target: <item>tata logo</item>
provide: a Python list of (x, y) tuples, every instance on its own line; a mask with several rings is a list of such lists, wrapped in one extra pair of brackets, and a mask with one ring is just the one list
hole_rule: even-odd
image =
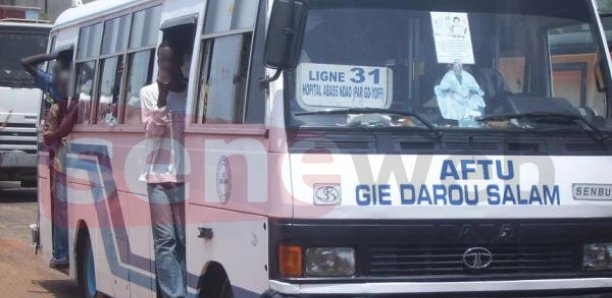
[(314, 193), (314, 205), (339, 205), (341, 202), (341, 192), (339, 184), (315, 184), (313, 189)]
[(468, 268), (478, 270), (488, 268), (491, 264), (493, 260), (493, 255), (490, 250), (482, 247), (475, 247), (467, 250), (463, 255), (463, 262)]

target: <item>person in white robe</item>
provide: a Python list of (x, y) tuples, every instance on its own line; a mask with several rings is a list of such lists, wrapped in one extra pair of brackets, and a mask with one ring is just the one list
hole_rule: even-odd
[(442, 115), (446, 119), (459, 121), (460, 126), (473, 126), (474, 119), (482, 116), (486, 106), (483, 98), (484, 92), (471, 74), (463, 70), (461, 63), (455, 62), (452, 69), (445, 74), (440, 84), (434, 88), (435, 94), (437, 98), (437, 102)]

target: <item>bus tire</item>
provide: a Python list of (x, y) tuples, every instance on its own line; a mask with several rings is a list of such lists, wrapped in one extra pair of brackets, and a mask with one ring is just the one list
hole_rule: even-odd
[(203, 290), (200, 294), (200, 298), (233, 298), (234, 296), (232, 290), (231, 285), (228, 279), (224, 278), (220, 283), (214, 284), (209, 282), (210, 288)]
[(89, 234), (86, 230), (79, 238), (79, 242), (77, 252), (77, 278), (79, 294), (80, 297), (89, 298), (94, 298), (99, 297), (96, 285), (95, 268), (92, 245)]
[(202, 278), (200, 284), (200, 298), (233, 298), (234, 296), (231, 284), (224, 270), (219, 266), (215, 266), (213, 269), (208, 271)]
[(219, 298), (233, 298), (233, 294), (230, 282), (229, 281), (227, 278), (225, 278), (223, 283), (222, 284), (219, 288)]

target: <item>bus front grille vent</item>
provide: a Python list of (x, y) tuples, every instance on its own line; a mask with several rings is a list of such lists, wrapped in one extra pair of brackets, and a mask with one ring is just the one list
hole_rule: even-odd
[(571, 274), (576, 272), (576, 259), (577, 251), (573, 245), (542, 245), (512, 245), (501, 245), (485, 246), (491, 257), (489, 265), (484, 263), (490, 260), (480, 260), (480, 264), (487, 266), (475, 269), (465, 262), (464, 255), (473, 247), (461, 245), (431, 246), (371, 247), (369, 258), (368, 275), (375, 277), (406, 277), (422, 279), (427, 278), (481, 279), (489, 277), (493, 279), (515, 278), (519, 276), (532, 277), (536, 276), (541, 277), (548, 275), (552, 278), (560, 274)]

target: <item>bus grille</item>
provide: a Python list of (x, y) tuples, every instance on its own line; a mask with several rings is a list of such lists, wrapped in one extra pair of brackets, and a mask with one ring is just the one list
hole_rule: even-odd
[(483, 269), (471, 269), (464, 262), (464, 253), (472, 247), (459, 245), (439, 246), (413, 246), (391, 247), (372, 247), (369, 262), (369, 275), (375, 277), (410, 277), (422, 279), (427, 278), (460, 278), (471, 279), (476, 278), (481, 279), (489, 277), (510, 278), (521, 276), (527, 277), (576, 273), (576, 257), (577, 249), (571, 245), (525, 245), (509, 244), (507, 245), (494, 245), (485, 247), (492, 253), (492, 260), (489, 266)]

